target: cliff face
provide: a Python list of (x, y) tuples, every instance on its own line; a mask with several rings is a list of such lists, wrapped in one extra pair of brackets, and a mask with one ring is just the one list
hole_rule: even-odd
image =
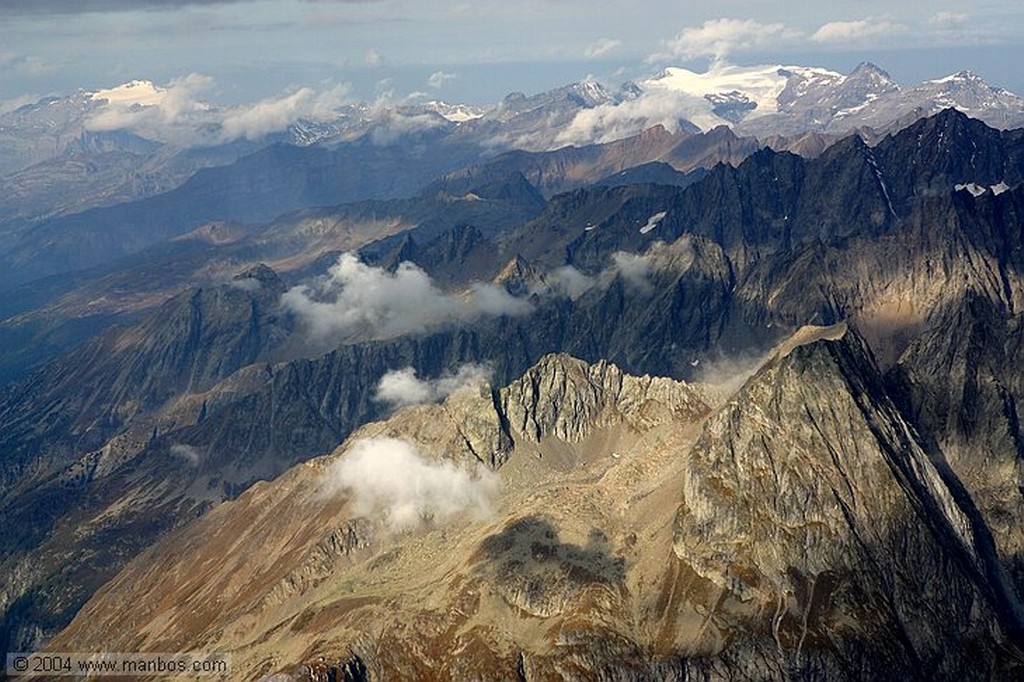
[[(1008, 576), (992, 551), (990, 528), (976, 518), (973, 502), (945, 461), (943, 453), (925, 444), (888, 396), (877, 368), (857, 337), (846, 337), (799, 346), (768, 364), (705, 427), (683, 476), (683, 499), (677, 519), (674, 553), (701, 575), (754, 610), (734, 615), (737, 630), (755, 634), (751, 645), (761, 667), (783, 669), (808, 678), (883, 676), (951, 679), (966, 675), (994, 676), (1014, 659), (999, 649), (1021, 647), (1019, 588), (1002, 589)], [(991, 632), (1002, 627), (1002, 635), (993, 640)]]
[(946, 308), (938, 325), (914, 341), (887, 376), (918, 426), (945, 455), (948, 466), (954, 470), (977, 507), (977, 512), (991, 531), (1000, 561), (1018, 585), (1024, 573), (1024, 534), (1020, 522), (1024, 509), (1024, 442), (1019, 414), (1024, 400), (1024, 384), (1018, 368), (1024, 361), (1021, 316), (972, 291), (961, 301)]
[[(740, 388), (725, 396), (708, 386), (624, 374), (614, 366), (549, 355), (504, 389), (480, 385), (458, 392), (439, 405), (411, 407), (360, 429), (332, 455), (297, 466), (270, 484), (260, 484), (147, 551), (93, 598), (50, 648), (68, 650), (123, 646), (139, 650), (231, 650), (237, 677), (280, 674), (272, 679), (308, 679), (304, 662), (374, 679), (508, 679), (632, 679), (696, 675), (702, 679), (818, 679), (1003, 677), (1020, 673), (1020, 586), (1005, 569), (974, 499), (938, 450), (924, 442), (893, 400), (869, 351), (855, 333), (842, 327), (806, 328), (775, 350)], [(340, 492), (330, 485), (340, 463), (357, 458), (366, 443), (391, 443), (412, 442), (432, 461), (496, 469), (502, 488), (491, 515), (462, 514), (396, 530), (360, 502), (377, 484), (371, 473)]]

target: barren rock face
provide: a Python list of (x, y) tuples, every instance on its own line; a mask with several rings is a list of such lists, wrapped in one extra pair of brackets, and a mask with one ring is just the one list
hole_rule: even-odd
[[(440, 678), (635, 679), (696, 674), (705, 679), (860, 679), (866, 676), (950, 678), (983, 670), (998, 677), (1014, 671), (1016, 587), (984, 550), (990, 538), (955, 476), (920, 438), (890, 398), (874, 361), (856, 333), (842, 327), (801, 330), (717, 408), (698, 398), (708, 389), (665, 379), (631, 376), (604, 362), (591, 366), (566, 356), (548, 356), (506, 388), (477, 387), (456, 393), (440, 405), (405, 408), (384, 422), (366, 425), (333, 455), (301, 466), (219, 508), (135, 561), (91, 602), (51, 646), (65, 649), (119, 641), (147, 651), (169, 646), (231, 650), (242, 677), (283, 673), (279, 679), (308, 679), (297, 665), (323, 656), (325, 668), (378, 679)], [(365, 442), (385, 438), (414, 442), (430, 461), (497, 467), (502, 479), (499, 505), (489, 519), (433, 521), (395, 533), (374, 516), (352, 517), (361, 483), (342, 495), (324, 492), (325, 477)], [(128, 605), (128, 614), (113, 615), (112, 604)]]
[[(1013, 591), (992, 598), (977, 534), (989, 531), (971, 524), (969, 505), (959, 498), (958, 480), (941, 466), (940, 453), (930, 453), (887, 396), (876, 368), (859, 340), (850, 335), (797, 347), (768, 363), (722, 410), (707, 421), (683, 476), (683, 499), (677, 519), (674, 553), (684, 562), (740, 600), (772, 611), (772, 633), (787, 665), (802, 669), (817, 657), (837, 656), (911, 677), (924, 674), (950, 678), (1000, 658), (989, 639), (1004, 604), (1017, 602)], [(1015, 646), (1017, 616), (1005, 622), (1004, 636)], [(863, 637), (879, 643), (868, 653), (858, 641)], [(812, 651), (802, 660), (801, 648), (809, 644)]]
[(615, 366), (603, 361), (589, 366), (582, 362), (565, 356), (548, 356), (519, 379), (501, 391), (503, 409), (512, 427), (535, 443), (547, 436), (554, 436), (568, 443), (579, 444), (596, 428), (625, 425), (637, 431), (644, 431), (659, 423), (674, 419), (695, 420), (708, 409), (694, 390), (667, 378), (636, 377), (625, 374)]

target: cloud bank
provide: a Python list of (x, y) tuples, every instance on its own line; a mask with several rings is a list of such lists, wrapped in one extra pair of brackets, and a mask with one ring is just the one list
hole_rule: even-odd
[(393, 531), (410, 530), (424, 523), (450, 521), (458, 516), (483, 521), (493, 513), (500, 490), (500, 477), (479, 464), (471, 470), (461, 468), (451, 461), (434, 461), (427, 458), (410, 442), (393, 438), (371, 438), (357, 441), (325, 471), (322, 487), (327, 494), (346, 492), (352, 496), (353, 512), (358, 515), (379, 520)]
[(488, 283), (477, 283), (461, 296), (447, 294), (438, 289), (426, 272), (411, 262), (402, 262), (394, 272), (366, 265), (351, 253), (344, 253), (324, 277), (311, 284), (294, 287), (282, 296), (283, 305), (303, 322), (314, 344), (341, 343), (359, 340), (377, 340), (425, 331), (455, 323), (467, 323), (484, 316), (523, 315), (532, 312), (533, 306), (529, 302), (512, 296), (502, 288)]
[(349, 92), (348, 86), (339, 85), (320, 93), (308, 87), (277, 97), (267, 98), (254, 103), (219, 109), (205, 101), (201, 96), (215, 88), (214, 79), (201, 74), (193, 73), (172, 80), (164, 87), (145, 81), (136, 81), (95, 93), (92, 98), (99, 106), (86, 122), (85, 128), (96, 132), (126, 130), (150, 139), (185, 146), (222, 143), (240, 139), (256, 139), (275, 132), (283, 131), (300, 120), (329, 121), (336, 117)]
[(469, 363), (460, 366), (454, 373), (448, 372), (434, 379), (419, 379), (415, 369), (411, 367), (391, 371), (382, 376), (375, 389), (374, 400), (385, 403), (393, 407), (400, 407), (439, 401), (461, 390), (475, 388), (490, 379), (490, 369), (485, 365)]
[(552, 147), (606, 143), (632, 136), (655, 125), (661, 125), (674, 134), (684, 130), (693, 130), (691, 123), (711, 127), (703, 119), (709, 118), (706, 112), (710, 109), (706, 99), (683, 92), (669, 89), (657, 90), (652, 89), (645, 91), (637, 97), (617, 103), (609, 103), (578, 111), (571, 121), (556, 137)]
[(672, 254), (679, 249), (659, 240), (652, 243), (648, 250), (642, 254), (618, 250), (610, 255), (610, 263), (594, 275), (588, 275), (570, 265), (563, 266), (544, 274), (540, 284), (531, 288), (531, 294), (538, 296), (562, 296), (574, 301), (592, 290), (607, 290), (619, 277), (629, 292), (636, 293), (650, 293), (653, 289), (653, 277), (658, 271), (675, 267), (688, 267), (690, 263), (681, 261)]
[(211, 106), (200, 100), (200, 94), (213, 88), (213, 79), (202, 74), (193, 73), (174, 79), (164, 88), (147, 81), (135, 81), (94, 93), (92, 99), (100, 104), (98, 110), (91, 115), (85, 124), (86, 129), (99, 132), (126, 130), (157, 140), (175, 142), (184, 135), (191, 135), (198, 128), (206, 124), (215, 122), (216, 115)]
[(233, 108), (226, 111), (220, 123), (222, 142), (241, 138), (250, 139), (257, 139), (271, 133), (284, 130), (301, 119), (317, 121), (327, 121), (335, 117), (339, 108), (344, 105), (349, 90), (347, 86), (337, 86), (320, 94), (311, 88), (302, 88), (291, 94), (276, 98), (268, 98), (251, 105)]
[(546, 283), (555, 294), (564, 296), (574, 301), (598, 284), (598, 279), (587, 275), (571, 265), (566, 265), (549, 272), (545, 277)]

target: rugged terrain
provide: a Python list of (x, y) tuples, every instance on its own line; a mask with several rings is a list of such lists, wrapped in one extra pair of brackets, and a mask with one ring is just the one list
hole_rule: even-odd
[[(54, 646), (90, 647), (106, 639), (128, 649), (229, 648), (243, 676), (294, 671), (321, 656), (350, 675), (463, 677), (469, 663), (493, 677), (699, 675), (714, 678), (913, 676), (953, 679), (972, 671), (993, 679), (1019, 674), (1024, 438), (1021, 431), (1024, 138), (947, 110), (880, 138), (849, 137), (808, 157), (756, 148), (724, 129), (702, 136), (654, 129), (628, 142), (534, 154), (517, 152), (446, 174), (414, 198), (295, 211), (264, 225), (213, 223), (116, 259), (4, 307), (21, 309), (21, 338), (54, 339), (53, 347), (24, 349), (37, 368), (0, 388), (0, 511), (5, 517), (0, 605), (6, 650), (40, 646), (85, 608)], [(325, 492), (324, 473), (384, 437), (413, 443), (431, 458), (473, 467), (486, 489), (468, 517), (426, 510), (433, 522), (395, 530), (359, 502), (359, 486)], [(441, 387), (469, 363), (486, 365), (491, 384), (390, 416), (383, 379), (401, 369)], [(98, 307), (92, 323), (129, 322), (103, 332), (66, 328), (69, 310)], [(204, 566), (194, 582), (185, 567)]]
[[(112, 643), (133, 650), (229, 650), (238, 678), (308, 679), (301, 664), (338, 669), (356, 678), (525, 679), (612, 677), (622, 679), (696, 675), (704, 679), (853, 679), (868, 677), (1003, 677), (1021, 673), (1022, 611), (983, 522), (979, 524), (953, 473), (930, 453), (887, 395), (881, 374), (859, 337), (843, 326), (803, 329), (774, 352), (738, 389), (624, 375), (610, 364), (587, 365), (566, 356), (548, 356), (507, 388), (470, 387), (435, 406), (412, 407), (360, 429), (332, 455), (304, 464), (228, 503), (141, 556), (94, 598), (51, 647), (84, 651)], [(390, 444), (404, 438), (436, 460), (496, 468), (501, 475), (500, 501), (490, 518), (429, 521), (395, 530), (380, 513), (353, 514), (361, 479), (348, 492), (331, 487), (338, 464), (364, 443)], [(185, 548), (169, 560), (168, 547)]]

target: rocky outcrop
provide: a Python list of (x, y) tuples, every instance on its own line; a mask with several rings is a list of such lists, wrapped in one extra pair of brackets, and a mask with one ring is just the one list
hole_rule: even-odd
[(649, 430), (656, 424), (673, 420), (696, 421), (709, 410), (696, 391), (679, 382), (664, 378), (627, 376), (615, 366), (603, 361), (590, 365), (563, 355), (546, 356), (522, 377), (500, 392), (502, 410), (511, 427), (536, 443), (548, 436), (554, 436), (568, 443), (580, 443), (596, 428), (624, 425), (638, 432)]

